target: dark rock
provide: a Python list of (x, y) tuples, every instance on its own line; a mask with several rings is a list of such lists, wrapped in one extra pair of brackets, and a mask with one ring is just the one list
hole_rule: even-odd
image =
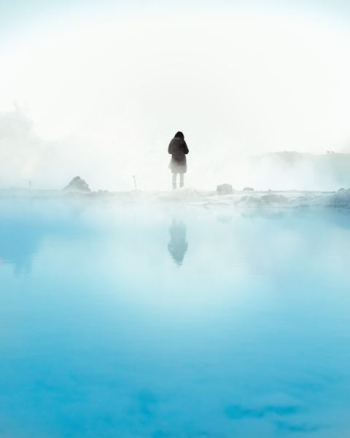
[(344, 189), (328, 196), (323, 199), (323, 204), (329, 206), (339, 208), (350, 208), (350, 189)]
[(88, 185), (85, 180), (84, 180), (78, 176), (74, 178), (73, 178), (69, 184), (63, 189), (65, 190), (77, 192), (84, 192), (86, 193), (91, 192), (91, 191)]
[(246, 187), (242, 190), (245, 191), (254, 191), (254, 189), (250, 187)]
[(228, 184), (220, 184), (222, 185), (218, 185), (216, 189), (217, 194), (222, 195), (232, 194), (233, 192), (233, 190), (232, 185)]

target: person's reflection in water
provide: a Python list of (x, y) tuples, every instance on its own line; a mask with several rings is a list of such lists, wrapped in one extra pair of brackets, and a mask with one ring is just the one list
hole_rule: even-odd
[(186, 238), (186, 233), (187, 231), (185, 223), (181, 220), (176, 219), (174, 218), (169, 229), (170, 237), (170, 241), (168, 245), (168, 249), (174, 261), (178, 266), (182, 265), (184, 257), (188, 248), (188, 244)]

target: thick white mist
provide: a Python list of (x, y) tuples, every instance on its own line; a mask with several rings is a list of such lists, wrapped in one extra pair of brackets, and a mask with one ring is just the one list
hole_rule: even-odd
[[(168, 189), (170, 185), (167, 150), (168, 143), (178, 129), (184, 132), (190, 149), (187, 185), (198, 188), (214, 188), (218, 183), (229, 182), (236, 187), (257, 184), (266, 188), (270, 183), (268, 174), (259, 182), (254, 170), (247, 163), (248, 156), (293, 149), (302, 152), (323, 153), (327, 150), (341, 150), (350, 142), (350, 130), (348, 120), (350, 96), (350, 59), (346, 56), (350, 41), (350, 33), (330, 22), (283, 15), (250, 16), (241, 12), (226, 18), (190, 17), (128, 18), (118, 19), (112, 14), (101, 21), (79, 20), (71, 24), (49, 26), (25, 38), (9, 39), (1, 54), (4, 68), (0, 70), (1, 114), (0, 120), (1, 184), (23, 185), (30, 179), (38, 187), (62, 187), (69, 178), (79, 174), (87, 180), (94, 189), (132, 189), (134, 174), (141, 189)], [(8, 117), (18, 117), (27, 127), (18, 139), (15, 128), (7, 129)], [(298, 188), (317, 188), (317, 179), (307, 177)], [(280, 188), (290, 187), (294, 181), (283, 181)], [(26, 109), (13, 111), (13, 101)], [(274, 174), (273, 185), (278, 185)], [(7, 137), (1, 134), (6, 129)]]

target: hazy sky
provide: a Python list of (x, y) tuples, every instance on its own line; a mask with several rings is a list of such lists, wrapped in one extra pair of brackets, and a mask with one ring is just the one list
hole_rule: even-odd
[(190, 148), (188, 183), (196, 187), (210, 187), (219, 182), (250, 183), (243, 166), (237, 166), (245, 156), (283, 150), (323, 153), (327, 150), (343, 151), (350, 147), (350, 62), (348, 54), (350, 45), (350, 6), (346, 1), (255, 2), (223, 1), (202, 2), (80, 1), (19, 0), (0, 3), (0, 186), (15, 184), (22, 185), (31, 180), (39, 187), (64, 185), (70, 177), (80, 174), (95, 188), (122, 189), (132, 188), (132, 174), (136, 175), (142, 188), (168, 189), (169, 183), (167, 145), (177, 129), (184, 132)]

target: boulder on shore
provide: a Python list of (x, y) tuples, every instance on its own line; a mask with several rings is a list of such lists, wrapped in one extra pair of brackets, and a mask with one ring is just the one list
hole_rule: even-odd
[(345, 189), (340, 191), (339, 191), (323, 198), (321, 198), (322, 204), (327, 206), (339, 208), (350, 208), (350, 189)]
[(222, 195), (232, 194), (233, 192), (233, 190), (232, 185), (225, 183), (227, 184), (222, 184), (217, 186), (216, 190), (217, 194)]
[(76, 192), (82, 192), (86, 193), (91, 192), (91, 191), (88, 184), (87, 184), (85, 180), (78, 176), (76, 176), (76, 177), (72, 179), (70, 183), (64, 189), (64, 190)]

